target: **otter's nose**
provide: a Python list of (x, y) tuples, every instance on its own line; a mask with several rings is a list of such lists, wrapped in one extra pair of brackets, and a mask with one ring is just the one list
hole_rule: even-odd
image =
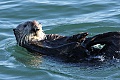
[(38, 27), (33, 27), (32, 31), (36, 32), (40, 30)]

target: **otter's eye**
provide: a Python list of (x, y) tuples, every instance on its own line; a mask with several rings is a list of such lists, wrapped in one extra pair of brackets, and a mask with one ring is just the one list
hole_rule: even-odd
[(39, 31), (40, 29), (37, 28), (33, 28), (32, 31), (35, 32)]
[(26, 25), (25, 23), (24, 28), (27, 27), (27, 23)]

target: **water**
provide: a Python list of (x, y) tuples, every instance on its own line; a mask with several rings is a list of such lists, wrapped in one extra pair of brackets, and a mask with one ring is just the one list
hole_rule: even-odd
[(34, 56), (27, 54), (30, 53), (25, 50), (25, 49), (20, 47), (16, 45), (16, 42), (12, 29), (22, 22), (24, 22), (30, 20), (37, 20), (42, 23), (44, 32), (50, 34), (51, 33), (63, 35), (72, 35), (81, 32), (89, 32), (89, 36), (92, 36), (101, 33), (111, 31), (120, 31), (120, 0), (103, 0), (105, 1), (99, 0), (47, 0), (1, 0), (0, 3), (0, 80), (53, 80), (119, 80), (120, 78), (120, 64), (119, 60), (115, 60), (99, 63), (65, 63), (58, 60), (57, 62), (56, 60), (46, 57)]

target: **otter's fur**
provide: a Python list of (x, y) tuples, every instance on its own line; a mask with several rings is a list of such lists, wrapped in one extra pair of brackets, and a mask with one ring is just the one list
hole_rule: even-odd
[(30, 51), (39, 53), (40, 54), (46, 55), (50, 55), (54, 56), (63, 57), (67, 59), (69, 58), (71, 59), (75, 59), (77, 60), (82, 59), (86, 57), (87, 57), (86, 50), (83, 46), (80, 45), (84, 42), (85, 38), (88, 34), (89, 33), (81, 33), (71, 36), (63, 36), (56, 34), (45, 34), (42, 29), (42, 25), (40, 24), (36, 21), (28, 21), (19, 25), (14, 29), (13, 29), (18, 45), (19, 45), (25, 48)]
[[(85, 60), (89, 58), (91, 58), (91, 56), (97, 56), (102, 55), (108, 58), (114, 58), (112, 57), (119, 58), (120, 58), (120, 32), (109, 32), (101, 34), (96, 35), (92, 37), (87, 38), (85, 37), (89, 34), (87, 33), (81, 33), (70, 36), (63, 36), (55, 34), (45, 34), (42, 29), (42, 25), (40, 24), (36, 21), (27, 21), (27, 22), (20, 24), (14, 29), (13, 29), (18, 45), (19, 45), (25, 48), (29, 51), (44, 55), (47, 55), (61, 57), (68, 60), (73, 61)], [(96, 48), (92, 46), (96, 45), (97, 44), (105, 45), (102, 49)]]
[(39, 41), (45, 39), (46, 36), (42, 29), (42, 25), (40, 24), (36, 21), (30, 22), (32, 21), (28, 21), (24, 23), (18, 25), (16, 29), (14, 29), (14, 31), (16, 38), (18, 44), (22, 46), (22, 45), (27, 43), (30, 42), (35, 41)]

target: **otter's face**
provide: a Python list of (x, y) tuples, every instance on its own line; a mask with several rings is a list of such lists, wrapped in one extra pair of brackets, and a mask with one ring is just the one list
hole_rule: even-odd
[(42, 25), (40, 24), (36, 21), (27, 21), (27, 22), (20, 24), (14, 29), (13, 30), (18, 44), (21, 45), (22, 45), (31, 41), (37, 41), (41, 40), (45, 38), (45, 35), (42, 30)]

